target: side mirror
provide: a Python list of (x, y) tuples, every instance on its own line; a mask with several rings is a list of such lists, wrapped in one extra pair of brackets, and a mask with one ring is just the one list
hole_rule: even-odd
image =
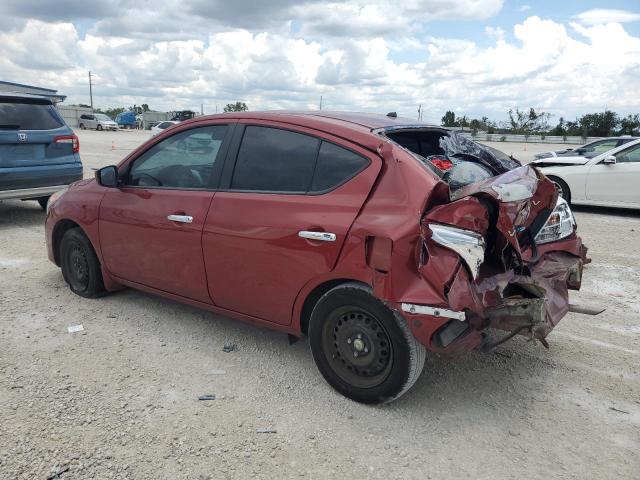
[(103, 186), (107, 187), (114, 188), (118, 187), (118, 171), (116, 166), (110, 165), (112, 166), (107, 166), (100, 169), (95, 172), (95, 177), (98, 183)]
[(605, 157), (603, 161), (604, 164), (616, 164), (616, 158), (614, 155), (610, 155), (610, 156)]

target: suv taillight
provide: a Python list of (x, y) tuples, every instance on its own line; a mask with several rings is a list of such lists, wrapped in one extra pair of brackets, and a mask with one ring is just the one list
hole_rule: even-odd
[(74, 134), (72, 135), (63, 135), (54, 137), (53, 143), (58, 144), (68, 143), (72, 144), (72, 153), (79, 153), (79, 138)]

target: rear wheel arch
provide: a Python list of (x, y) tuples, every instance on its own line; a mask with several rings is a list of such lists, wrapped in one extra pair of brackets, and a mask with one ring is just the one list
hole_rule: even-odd
[(371, 286), (363, 282), (357, 280), (345, 278), (339, 278), (326, 281), (316, 286), (306, 297), (301, 310), (300, 319), (300, 329), (303, 334), (307, 336), (309, 323), (313, 309), (322, 296), (332, 289), (340, 285), (350, 283), (358, 283), (365, 287), (371, 288)]

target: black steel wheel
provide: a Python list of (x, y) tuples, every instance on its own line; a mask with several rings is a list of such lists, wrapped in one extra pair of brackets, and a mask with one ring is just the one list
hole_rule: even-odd
[(362, 403), (383, 403), (396, 399), (408, 390), (418, 378), (424, 364), (425, 350), (414, 338), (402, 317), (372, 295), (371, 291), (366, 285), (350, 282), (334, 288), (321, 297), (313, 310), (309, 326), (309, 336), (312, 353), (319, 370), (330, 385), (345, 396)]
[(103, 129), (102, 125), (100, 124), (98, 124), (96, 129), (99, 131), (102, 131)]
[(91, 244), (89, 240), (79, 228), (73, 228), (64, 233), (60, 245), (60, 260), (63, 276), (72, 291), (81, 296), (91, 298), (101, 295), (104, 291), (102, 275), (99, 262)]

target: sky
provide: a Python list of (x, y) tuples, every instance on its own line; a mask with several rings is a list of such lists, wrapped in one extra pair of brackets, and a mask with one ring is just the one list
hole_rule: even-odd
[(89, 103), (88, 70), (94, 75), (94, 106), (102, 108), (148, 103), (155, 110), (191, 109), (213, 114), (229, 102), (245, 101), (251, 110), (277, 109), (318, 110), (321, 95), (324, 109), (397, 113), (414, 119), (421, 104), (424, 120), (438, 123), (447, 109), (470, 118), (486, 116), (497, 121), (505, 120), (509, 109), (532, 107), (552, 114), (552, 123), (562, 117), (572, 119), (584, 113), (611, 109), (623, 114), (640, 112), (640, 0), (405, 0), (401, 2), (390, 0), (104, 0), (95, 3), (82, 0), (0, 0), (0, 80), (53, 88), (68, 96), (65, 104)]

